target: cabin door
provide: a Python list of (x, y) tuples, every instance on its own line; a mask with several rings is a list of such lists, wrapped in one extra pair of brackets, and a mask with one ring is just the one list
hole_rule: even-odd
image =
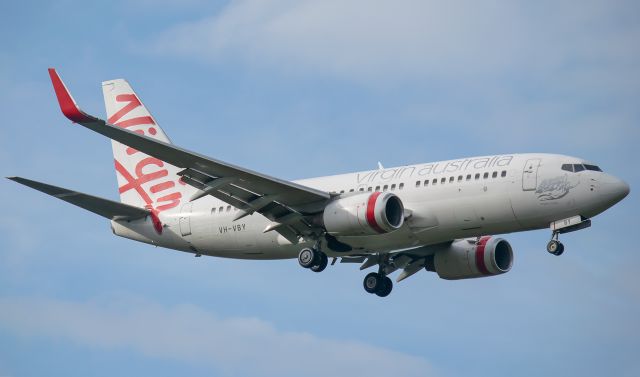
[(522, 187), (523, 191), (535, 190), (537, 186), (537, 175), (539, 166), (541, 159), (530, 159), (527, 160), (523, 170), (522, 183)]

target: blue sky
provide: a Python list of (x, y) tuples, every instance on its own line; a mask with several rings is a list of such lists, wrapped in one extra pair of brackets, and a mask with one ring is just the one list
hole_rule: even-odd
[(262, 262), (201, 258), (113, 237), (106, 220), (8, 181), (0, 182), (4, 203), (0, 221), (0, 376), (147, 374), (221, 376), (369, 375), (373, 376), (554, 375), (640, 375), (640, 280), (636, 233), (640, 107), (640, 8), (635, 1), (488, 1), (393, 1), (335, 0), (213, 1), (141, 0), (94, 3), (63, 0), (54, 2), (3, 2), (0, 6), (0, 110), (5, 117), (0, 126), (0, 171), (4, 176), (19, 175), (114, 199), (118, 197), (109, 141), (72, 125), (59, 113), (45, 68), (56, 67), (83, 107), (90, 113), (104, 114), (100, 81), (126, 77), (175, 144), (282, 178), (293, 179), (374, 168), (378, 160), (389, 166), (478, 155), (517, 152), (556, 152), (588, 158), (631, 184), (631, 196), (594, 220), (592, 228), (561, 237), (568, 249), (560, 259), (544, 252), (548, 231), (506, 235), (516, 251), (512, 272), (495, 278), (450, 282), (424, 272), (398, 284), (386, 300), (363, 293), (362, 274), (355, 265), (336, 265), (317, 275), (300, 268), (295, 260)]

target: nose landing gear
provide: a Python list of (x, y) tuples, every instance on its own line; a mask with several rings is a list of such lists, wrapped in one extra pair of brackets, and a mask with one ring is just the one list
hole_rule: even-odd
[(554, 235), (555, 238), (549, 241), (547, 245), (547, 251), (552, 254), (558, 256), (562, 255), (564, 251), (564, 246), (557, 238), (557, 234)]
[(558, 240), (559, 234), (562, 234), (587, 228), (591, 226), (591, 220), (582, 216), (579, 215), (553, 222), (549, 225), (552, 231), (552, 236), (547, 245), (547, 251), (551, 254), (558, 256), (564, 252), (564, 245)]

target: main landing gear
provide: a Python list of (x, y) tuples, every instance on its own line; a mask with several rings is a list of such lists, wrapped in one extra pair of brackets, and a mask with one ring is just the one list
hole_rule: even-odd
[(321, 272), (327, 267), (328, 263), (328, 259), (327, 255), (323, 252), (314, 248), (305, 248), (300, 251), (298, 258), (298, 262), (303, 268), (307, 268), (315, 272)]
[(554, 232), (552, 236), (552, 239), (548, 242), (547, 247), (547, 251), (551, 254), (558, 256), (562, 255), (564, 251), (564, 246), (558, 239), (558, 232)]
[[(389, 295), (394, 287), (391, 279), (386, 275), (396, 270), (389, 260), (389, 255), (379, 256), (374, 259), (370, 259), (371, 263), (366, 268), (379, 264), (378, 272), (368, 273), (364, 279), (363, 284), (365, 291), (369, 293), (374, 294), (380, 297), (385, 297)], [(298, 261), (301, 266), (316, 272), (321, 272), (328, 266), (328, 258), (326, 254), (320, 250), (318, 244), (317, 246), (304, 248), (298, 253)]]
[(375, 294), (380, 297), (386, 297), (391, 293), (393, 286), (391, 279), (380, 272), (373, 272), (366, 275), (364, 279), (363, 284), (364, 288), (368, 293)]
[(380, 297), (385, 297), (389, 295), (394, 287), (391, 279), (386, 275), (396, 270), (395, 266), (393, 266), (388, 254), (378, 254), (376, 258), (371, 257), (361, 268), (361, 269), (369, 267), (378, 263), (378, 272), (373, 272), (366, 275), (364, 279), (363, 284), (365, 291), (369, 293), (374, 294)]

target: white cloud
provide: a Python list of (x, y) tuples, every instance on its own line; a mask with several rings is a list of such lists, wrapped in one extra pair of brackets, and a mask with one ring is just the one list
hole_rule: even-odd
[(50, 337), (70, 340), (82, 345), (105, 348), (129, 348), (152, 357), (172, 359), (193, 364), (207, 364), (230, 375), (257, 376), (330, 376), (341, 375), (394, 376), (421, 376), (434, 375), (434, 368), (423, 359), (359, 342), (321, 338), (310, 333), (279, 331), (270, 324), (257, 318), (222, 318), (191, 305), (182, 305), (169, 308), (152, 303), (128, 299), (110, 300), (106, 303), (94, 302), (76, 302), (48, 299), (0, 298), (0, 326), (21, 336), (40, 337)]
[[(635, 41), (640, 40), (640, 27), (626, 15), (635, 13), (635, 2), (587, 0), (576, 6), (574, 2), (545, 0), (537, 2), (498, 0), (483, 2), (460, 0), (444, 2), (428, 0), (371, 1), (359, 0), (239, 0), (231, 2), (215, 14), (175, 25), (158, 35), (150, 44), (152, 52), (213, 64), (232, 63), (260, 71), (264, 70), (285, 76), (335, 77), (371, 87), (397, 88), (401, 91), (394, 97), (409, 107), (396, 107), (395, 116), (402, 117), (405, 110), (427, 125), (438, 124), (474, 132), (491, 143), (496, 132), (502, 134), (499, 148), (505, 152), (540, 145), (553, 149), (564, 148), (569, 139), (577, 151), (608, 145), (610, 150), (636, 134), (636, 104), (629, 100), (640, 95), (640, 52)], [(549, 135), (563, 142), (549, 145)], [(534, 138), (522, 138), (523, 133)]]
[(508, 75), (516, 70), (533, 74), (567, 68), (578, 61), (591, 61), (594, 65), (606, 63), (611, 59), (626, 59), (631, 56), (637, 62), (637, 51), (629, 48), (640, 34), (636, 27), (630, 34), (625, 26), (612, 24), (608, 18), (612, 12), (621, 11), (609, 2), (589, 0), (576, 7), (574, 2), (528, 2), (498, 1), (482, 2), (463, 0), (445, 2), (416, 0), (387, 1), (347, 0), (304, 1), (275, 0), (269, 1), (241, 0), (232, 2), (218, 14), (195, 21), (176, 25), (162, 34), (153, 44), (155, 51), (213, 61), (236, 58), (252, 65), (271, 65), (286, 71), (322, 72), (371, 81), (402, 78), (452, 78), (471, 79), (478, 76)]

